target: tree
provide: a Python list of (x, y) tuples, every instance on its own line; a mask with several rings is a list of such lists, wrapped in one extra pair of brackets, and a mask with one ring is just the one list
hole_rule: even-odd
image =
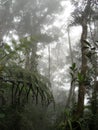
[(81, 40), (80, 39), (81, 43), (81, 68), (80, 73), (82, 78), (83, 76), (83, 80), (81, 81), (79, 81), (79, 85), (78, 96), (77, 111), (76, 114), (77, 112), (77, 118), (81, 117), (82, 115), (83, 117), (84, 103), (85, 91), (86, 87), (85, 85), (85, 81), (87, 74), (88, 66), (88, 62), (86, 56), (86, 48), (85, 50), (86, 43), (85, 41), (88, 37), (88, 26), (89, 22), (91, 19), (92, 9), (94, 7), (93, 3), (95, 2), (88, 0), (86, 1), (82, 1), (81, 5), (84, 3), (83, 7), (84, 6), (83, 8), (82, 5), (80, 9), (80, 7), (78, 5), (79, 2), (74, 2), (76, 1), (72, 2), (76, 5), (77, 5), (78, 9), (77, 7), (75, 11), (74, 10), (75, 22), (73, 23), (81, 25), (82, 29)]

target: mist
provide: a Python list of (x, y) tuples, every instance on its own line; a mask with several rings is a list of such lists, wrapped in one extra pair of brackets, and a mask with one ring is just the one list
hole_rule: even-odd
[[(98, 126), (96, 125), (98, 120), (98, 91), (97, 87), (98, 83), (98, 36), (97, 37), (98, 31), (98, 13), (97, 15), (98, 9), (97, 7), (98, 3), (96, 0), (78, 0), (51, 0), (0, 0), (0, 129), (5, 130), (91, 130), (94, 125), (93, 130), (97, 130)], [(85, 126), (85, 122), (87, 122), (87, 126)], [(91, 119), (95, 122), (93, 124)]]

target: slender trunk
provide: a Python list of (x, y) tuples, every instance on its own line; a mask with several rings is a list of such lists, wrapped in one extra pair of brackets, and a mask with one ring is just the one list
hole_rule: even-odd
[(30, 69), (30, 56), (29, 52), (30, 54), (29, 50), (26, 49), (26, 53), (25, 60), (26, 58), (25, 63), (25, 69), (28, 70)]
[(75, 86), (73, 82), (70, 87), (68, 98), (66, 103), (66, 107), (69, 107), (71, 103), (72, 100), (71, 100), (74, 94), (74, 92)]
[(14, 85), (15, 85), (13, 81), (12, 83), (12, 88), (11, 92), (12, 90), (11, 95), (11, 100), (13, 101), (11, 101), (13, 106), (14, 102)]
[(97, 112), (98, 114), (98, 105), (97, 107), (98, 103), (97, 99), (98, 95), (98, 81), (95, 81), (93, 93), (92, 91), (92, 112), (95, 116), (96, 114)]
[(68, 38), (69, 48), (71, 60), (71, 64), (73, 64), (73, 56), (71, 43), (70, 33), (69, 26), (68, 28)]
[(31, 58), (30, 61), (31, 59), (30, 67), (30, 71), (35, 72), (37, 71), (37, 54), (36, 56), (37, 48), (37, 43), (35, 42), (33, 43), (32, 44), (32, 53), (31, 51), (32, 55), (31, 53)]
[[(68, 98), (66, 103), (66, 107), (69, 107), (70, 105), (70, 101), (71, 101), (74, 90), (75, 86), (74, 88), (74, 82), (71, 82), (70, 87)], [(69, 48), (71, 60), (71, 64), (73, 64), (73, 57), (71, 43), (70, 37), (69, 26), (68, 28), (68, 38)], [(73, 80), (72, 78), (71, 80)]]
[(94, 83), (92, 95), (92, 113), (94, 114), (98, 113), (98, 98), (97, 100), (98, 96), (98, 78), (97, 80), (98, 74), (98, 57), (96, 53), (94, 54), (96, 55), (93, 55), (91, 60), (93, 67), (95, 71)]
[(51, 71), (50, 73), (51, 69), (51, 66), (50, 68), (51, 62), (50, 64), (51, 60), (51, 46), (49, 44), (48, 49), (48, 55), (49, 53), (48, 61), (49, 67), (48, 71), (49, 69), (48, 74), (49, 80), (50, 82)]

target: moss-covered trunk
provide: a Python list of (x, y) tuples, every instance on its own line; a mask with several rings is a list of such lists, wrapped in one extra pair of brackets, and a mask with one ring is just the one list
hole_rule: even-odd
[[(87, 4), (84, 10), (82, 17), (81, 25), (82, 27), (81, 42), (81, 51), (82, 57), (81, 70), (81, 74), (84, 78), (85, 80), (87, 69), (87, 63), (86, 52), (84, 48), (85, 48), (85, 41), (87, 38), (88, 27), (87, 26), (89, 18), (90, 13), (90, 9), (91, 1), (89, 0), (87, 2)], [(85, 83), (83, 80), (80, 84), (79, 82), (78, 98), (77, 108), (76, 112), (77, 110), (76, 114), (77, 118), (78, 118), (82, 117), (84, 108), (84, 104), (85, 92)]]

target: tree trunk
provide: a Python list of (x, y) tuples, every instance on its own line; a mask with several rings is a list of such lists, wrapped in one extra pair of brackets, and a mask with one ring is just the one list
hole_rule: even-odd
[[(71, 102), (72, 96), (74, 92), (75, 87), (74, 82), (71, 81), (70, 88), (67, 101), (66, 103), (66, 107), (69, 107)], [(71, 60), (71, 64), (73, 64), (73, 57), (71, 43), (70, 35), (69, 26), (68, 28), (68, 37), (69, 49)], [(72, 78), (71, 80), (73, 80)]]
[(38, 43), (34, 42), (32, 44), (32, 50), (31, 54), (32, 52), (31, 56), (30, 61), (31, 59), (30, 67), (30, 71), (35, 72), (37, 72), (37, 54), (36, 56), (37, 48), (37, 44)]
[[(87, 3), (87, 4), (83, 13), (82, 18), (82, 23), (81, 24), (82, 28), (81, 43), (81, 50), (82, 56), (81, 71), (81, 76), (82, 74), (85, 78), (86, 77), (87, 67), (87, 62), (86, 53), (84, 48), (85, 46), (85, 42), (83, 41), (87, 39), (87, 31), (88, 33), (87, 27), (89, 15), (89, 13), (91, 2), (92, 1), (88, 0)], [(85, 83), (83, 82), (81, 83), (79, 83), (78, 98), (77, 108), (76, 113), (76, 117), (79, 118), (83, 116), (84, 105), (85, 91)]]
[(30, 50), (28, 49), (26, 49), (25, 60), (25, 68), (26, 70), (30, 70)]
[(48, 71), (48, 77), (50, 82), (51, 72), (51, 45), (49, 45), (48, 48), (48, 55), (49, 53), (48, 62), (49, 65), (48, 68), (49, 66)]
[[(84, 39), (85, 41), (87, 37), (87, 22), (84, 17), (84, 19), (83, 19), (82, 30), (81, 41), (81, 45), (82, 59), (81, 72), (81, 76), (82, 74), (85, 78), (86, 77), (87, 65), (87, 59), (85, 54), (85, 50), (83, 49), (85, 45)], [(85, 90), (85, 86), (83, 81), (82, 83), (79, 84), (78, 97), (77, 112), (77, 116), (79, 116), (79, 117), (83, 115), (84, 103)]]

